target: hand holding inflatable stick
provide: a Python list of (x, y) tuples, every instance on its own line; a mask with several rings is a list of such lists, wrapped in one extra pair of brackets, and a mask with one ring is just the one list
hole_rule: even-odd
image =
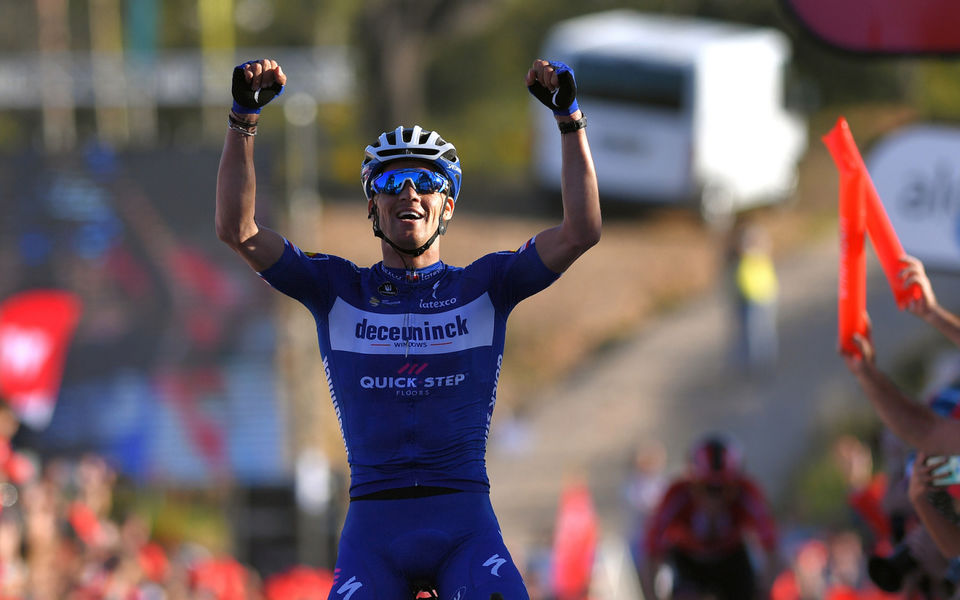
[(845, 119), (840, 116), (834, 128), (822, 137), (838, 169), (840, 177), (839, 221), (840, 233), (839, 329), (840, 342), (843, 352), (857, 353), (857, 349), (852, 342), (852, 334), (866, 332), (862, 317), (865, 312), (865, 282), (866, 274), (863, 242), (865, 229), (883, 268), (898, 307), (902, 310), (923, 296), (922, 290), (916, 283), (902, 277), (904, 251), (877, 193)]

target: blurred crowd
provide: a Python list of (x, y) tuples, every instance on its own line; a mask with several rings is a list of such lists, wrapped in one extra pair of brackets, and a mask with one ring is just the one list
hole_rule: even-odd
[[(299, 566), (265, 577), (232, 556), (215, 553), (194, 542), (157, 540), (151, 537), (151, 525), (141, 513), (132, 510), (120, 515), (114, 504), (117, 474), (101, 456), (87, 454), (74, 459), (51, 459), (40, 464), (36, 459), (12, 450), (7, 438), (0, 439), (0, 600), (325, 600), (332, 584), (332, 574), (326, 570)], [(3, 409), (1, 421), (9, 422), (9, 411)]]

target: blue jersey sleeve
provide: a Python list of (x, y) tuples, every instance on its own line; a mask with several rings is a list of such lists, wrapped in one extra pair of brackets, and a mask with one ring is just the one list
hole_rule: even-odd
[(285, 240), (283, 253), (278, 262), (258, 274), (271, 286), (282, 293), (301, 302), (316, 314), (324, 314), (329, 310), (333, 296), (332, 281), (346, 275), (341, 271), (351, 271), (356, 275), (357, 267), (353, 263), (332, 255), (305, 252), (289, 241)]
[(535, 239), (531, 239), (514, 252), (500, 252), (488, 255), (477, 262), (489, 261), (491, 279), (490, 292), (494, 303), (507, 313), (521, 301), (541, 291), (546, 288), (559, 278), (560, 274), (549, 269), (543, 262), (536, 250)]

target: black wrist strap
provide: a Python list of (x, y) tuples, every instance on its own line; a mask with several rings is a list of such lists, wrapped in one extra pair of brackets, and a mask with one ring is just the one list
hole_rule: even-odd
[(574, 132), (578, 130), (586, 128), (587, 124), (586, 115), (581, 113), (582, 115), (580, 119), (567, 122), (559, 122), (558, 127), (561, 134), (565, 134)]

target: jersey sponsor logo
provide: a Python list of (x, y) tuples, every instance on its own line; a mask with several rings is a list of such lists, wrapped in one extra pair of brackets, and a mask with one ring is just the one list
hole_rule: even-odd
[(419, 307), (423, 309), (431, 309), (442, 308), (455, 305), (458, 299), (455, 297), (450, 299), (430, 301), (420, 300)]
[(378, 292), (382, 295), (389, 296), (397, 296), (399, 292), (395, 285), (389, 282), (386, 282), (381, 284), (378, 288)]
[(458, 386), (468, 377), (464, 372), (451, 375), (424, 377), (364, 376), (360, 378), (360, 387), (364, 389), (424, 389), (428, 390), (433, 389)]
[(484, 437), (485, 441), (489, 436), (490, 429), (492, 422), (492, 415), (496, 404), (497, 394), (497, 390), (501, 373), (503, 357), (502, 352), (497, 358), (496, 368), (490, 399), (488, 404)]
[(453, 321), (439, 324), (432, 324), (428, 321), (424, 321), (422, 326), (416, 325), (391, 326), (387, 325), (373, 325), (368, 323), (368, 319), (364, 318), (356, 324), (355, 333), (356, 338), (378, 341), (417, 340), (441, 340), (469, 334), (467, 320), (456, 314)]
[(430, 363), (406, 362), (399, 370), (398, 368), (397, 374), (401, 375), (405, 374), (414, 375), (418, 375), (424, 371)]
[(376, 307), (382, 305), (398, 305), (401, 303), (399, 300), (395, 300), (381, 299), (374, 296), (371, 296), (368, 301), (371, 306)]
[(500, 557), (498, 554), (494, 554), (482, 564), (485, 567), (491, 567), (490, 571), (493, 576), (500, 577), (499, 572), (498, 573), (500, 567), (508, 561), (504, 558)]
[(402, 377), (380, 376), (363, 376), (360, 380), (360, 386), (365, 389), (390, 389), (395, 391), (395, 395), (404, 397), (423, 396), (429, 396), (432, 391), (459, 386), (467, 377), (467, 373), (459, 373), (452, 375), (419, 377), (430, 364), (426, 362), (411, 361), (406, 363), (395, 372)]
[(328, 317), (331, 349), (366, 354), (437, 354), (454, 352), (493, 345), (495, 311), (489, 296), (485, 294), (475, 300), (461, 307), (448, 311), (428, 314), (418, 313), (382, 314), (365, 311), (351, 305), (341, 298), (336, 299)]
[(453, 306), (457, 303), (458, 299), (455, 297), (447, 299), (439, 299), (437, 296), (438, 288), (441, 281), (437, 281), (432, 288), (431, 296), (433, 301), (420, 300), (419, 307), (423, 309), (432, 309), (443, 308)]

